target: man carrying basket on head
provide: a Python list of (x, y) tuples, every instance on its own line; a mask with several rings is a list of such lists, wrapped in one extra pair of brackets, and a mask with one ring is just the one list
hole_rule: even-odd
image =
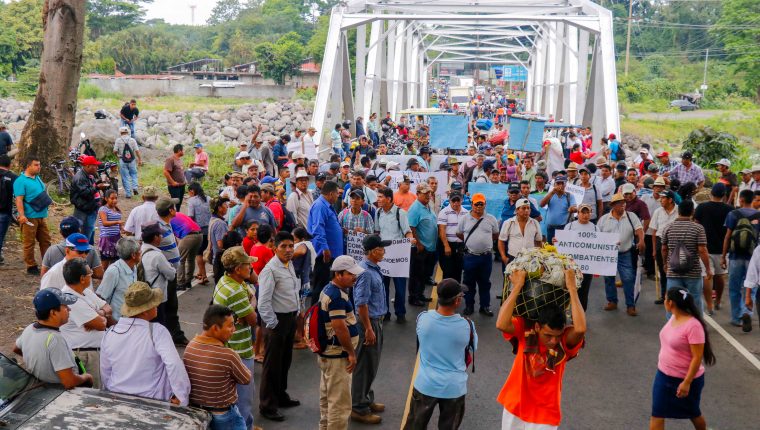
[(562, 380), (566, 362), (577, 355), (584, 342), (586, 327), (585, 315), (577, 293), (577, 278), (574, 270), (568, 268), (565, 272), (565, 286), (569, 294), (573, 325), (565, 327), (566, 321), (565, 310), (559, 305), (552, 303), (544, 305), (539, 309), (537, 321), (532, 321), (520, 316), (513, 315), (522, 289), (526, 281), (526, 271), (517, 269), (510, 276), (512, 290), (500, 310), (497, 320), (496, 327), (502, 332), (505, 339), (509, 341), (513, 339), (517, 341), (516, 357), (508, 379), (496, 399), (503, 407), (502, 430), (543, 430), (558, 429), (561, 418), (561, 396)]

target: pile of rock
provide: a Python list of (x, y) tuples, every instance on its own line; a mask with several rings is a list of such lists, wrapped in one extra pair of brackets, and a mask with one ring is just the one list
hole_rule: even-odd
[[(147, 106), (140, 106), (140, 118), (136, 124), (136, 136), (140, 144), (152, 148), (166, 148), (176, 144), (191, 145), (195, 139), (203, 143), (222, 143), (235, 147), (241, 142), (249, 142), (257, 125), (262, 124), (261, 139), (271, 140), (282, 134), (291, 134), (296, 128), (304, 130), (311, 125), (312, 105), (309, 101), (288, 101), (265, 102), (221, 110), (185, 112), (153, 111)], [(109, 153), (115, 139), (118, 135), (118, 111), (110, 112), (110, 119), (94, 119), (94, 110), (85, 108), (78, 110), (72, 143), (80, 142), (80, 132), (86, 135), (97, 153)], [(28, 118), (32, 103), (0, 98), (0, 119), (6, 123), (14, 139), (18, 139)]]

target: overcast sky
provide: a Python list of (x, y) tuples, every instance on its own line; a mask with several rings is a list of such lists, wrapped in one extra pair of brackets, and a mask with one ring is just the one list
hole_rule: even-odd
[(154, 0), (153, 4), (148, 4), (144, 6), (147, 12), (146, 19), (160, 18), (171, 24), (191, 24), (191, 5), (196, 5), (195, 14), (195, 24), (200, 25), (205, 24), (217, 0)]

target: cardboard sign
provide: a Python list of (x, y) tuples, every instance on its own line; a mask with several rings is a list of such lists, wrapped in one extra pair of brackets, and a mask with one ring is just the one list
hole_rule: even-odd
[(576, 206), (581, 204), (583, 201), (585, 193), (585, 188), (579, 185), (575, 185), (568, 182), (565, 186), (565, 191), (571, 195), (572, 195)]
[(400, 171), (391, 171), (387, 174), (392, 178), (388, 185), (388, 187), (395, 191), (398, 191), (398, 184), (402, 179), (404, 175), (408, 176), (410, 179), (410, 192), (416, 195), (417, 184), (424, 182), (426, 182), (429, 177), (433, 177), (437, 178), (439, 184), (436, 191), (436, 194), (445, 198), (447, 193), (448, 171), (426, 172)]
[[(385, 257), (379, 264), (381, 271), (384, 276), (405, 278), (409, 277), (411, 253), (411, 243), (409, 238), (394, 240), (391, 245), (385, 248)], [(362, 233), (349, 232), (346, 236), (346, 254), (352, 257), (358, 262), (362, 261), (365, 257), (362, 241), (365, 235)]]
[(590, 274), (606, 276), (615, 276), (617, 269), (617, 264), (619, 235), (614, 233), (608, 233), (589, 231), (557, 230), (555, 234), (557, 241), (555, 245), (560, 253), (572, 256), (584, 274)]

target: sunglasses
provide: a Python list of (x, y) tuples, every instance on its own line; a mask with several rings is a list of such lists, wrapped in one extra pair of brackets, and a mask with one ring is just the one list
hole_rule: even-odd
[(484, 203), (480, 202), (478, 203), (474, 203), (473, 206), (483, 206), (486, 204)]

